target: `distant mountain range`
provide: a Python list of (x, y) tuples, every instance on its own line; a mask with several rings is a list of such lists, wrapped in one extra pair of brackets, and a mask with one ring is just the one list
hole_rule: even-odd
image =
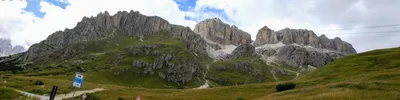
[(0, 56), (5, 56), (19, 53), (24, 52), (26, 50), (23, 46), (17, 45), (13, 47), (11, 43), (11, 40), (9, 39), (0, 38)]

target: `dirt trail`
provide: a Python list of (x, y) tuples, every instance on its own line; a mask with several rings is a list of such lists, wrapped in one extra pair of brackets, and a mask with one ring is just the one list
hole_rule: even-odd
[[(23, 91), (19, 90), (16, 89), (16, 91), (21, 93), (26, 96), (31, 97), (37, 98), (41, 100), (49, 100), (49, 96), (43, 95), (39, 95)], [(105, 89), (103, 88), (94, 88), (96, 89), (88, 90), (76, 91), (75, 94), (74, 98), (75, 97), (76, 97), (80, 96), (85, 93), (92, 93), (100, 91), (102, 91)], [(60, 100), (68, 98), (72, 98), (73, 92), (66, 94), (62, 94), (56, 95), (55, 100)]]

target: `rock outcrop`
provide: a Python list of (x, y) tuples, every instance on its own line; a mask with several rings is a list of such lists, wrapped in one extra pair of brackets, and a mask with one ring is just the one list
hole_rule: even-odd
[(313, 31), (309, 30), (299, 29), (292, 29), (286, 28), (282, 30), (276, 31), (274, 31), (265, 26), (258, 31), (256, 39), (254, 43), (255, 46), (260, 46), (266, 44), (274, 44), (280, 42), (281, 42), (285, 44), (297, 44), (303, 46), (311, 46), (316, 48), (320, 48), (339, 51), (345, 54), (352, 54), (356, 53), (355, 49), (352, 46), (352, 45), (344, 41), (337, 37), (334, 39), (328, 39), (325, 35), (321, 35), (319, 38)]
[(278, 50), (275, 56), (279, 59), (283, 60), (285, 62), (289, 65), (294, 66), (305, 66), (310, 65), (316, 67), (320, 67), (329, 63), (337, 59), (342, 56), (344, 56), (344, 54), (336, 52), (326, 52), (320, 51), (316, 49), (309, 49), (303, 48), (299, 46), (291, 45), (286, 45)]
[(277, 33), (270, 29), (266, 26), (265, 26), (259, 30), (257, 35), (256, 36), (256, 41), (254, 43), (255, 46), (259, 46), (265, 44), (274, 44), (279, 42), (278, 39)]
[(237, 46), (243, 44), (250, 43), (252, 42), (250, 34), (241, 30), (237, 27), (235, 25), (231, 26), (222, 22), (220, 19), (216, 18), (212, 19), (207, 19), (198, 23), (195, 27), (194, 32), (198, 33), (199, 34), (206, 39), (210, 40), (216, 43), (224, 45), (235, 45)]
[[(130, 53), (132, 57), (139, 56), (155, 57), (155, 60), (151, 62), (149, 61), (138, 60), (134, 60), (131, 65), (142, 70), (140, 73), (142, 73), (146, 75), (158, 75), (160, 79), (161, 79), (176, 83), (182, 83), (182, 84), (186, 83), (190, 81), (195, 77), (199, 77), (203, 74), (200, 70), (202, 69), (198, 67), (202, 64), (200, 64), (192, 58), (181, 60), (183, 59), (181, 58), (176, 57), (178, 54), (183, 52), (177, 52), (171, 51), (167, 53), (164, 53), (161, 51), (159, 49), (167, 45), (163, 45), (157, 44), (159, 45), (152, 45), (132, 46), (125, 49)], [(161, 69), (163, 68), (164, 70)]]
[(257, 54), (255, 52), (255, 47), (253, 45), (249, 44), (243, 44), (241, 45), (234, 49), (234, 50), (230, 56), (230, 58), (243, 57), (253, 56), (257, 56)]

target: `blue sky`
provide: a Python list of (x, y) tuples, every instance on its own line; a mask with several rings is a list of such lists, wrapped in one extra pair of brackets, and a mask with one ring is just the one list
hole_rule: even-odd
[[(202, 7), (198, 9), (195, 9), (197, 0), (174, 0), (175, 3), (178, 4), (178, 8), (182, 11), (186, 12), (190, 12), (195, 13), (199, 15), (204, 14), (208, 14), (215, 17), (218, 17), (224, 21), (233, 25), (234, 21), (230, 19), (229, 18), (223, 9), (219, 9), (211, 7), (205, 6), (207, 7)], [(36, 16), (40, 18), (42, 18), (47, 14), (45, 13), (40, 11), (41, 6), (40, 5), (40, 0), (27, 0), (27, 7), (23, 9), (28, 12), (31, 12)], [(64, 2), (60, 2), (59, 0), (44, 0), (44, 1), (61, 8), (66, 9), (66, 8), (69, 4)], [(185, 16), (184, 19), (187, 20), (191, 20), (197, 22), (201, 21), (209, 17), (210, 16), (205, 17), (193, 16)]]
[[(232, 24), (235, 22), (229, 18), (226, 13), (223, 9), (219, 9), (208, 6), (197, 8), (199, 9), (195, 9), (197, 0), (174, 0), (178, 5), (180, 10), (186, 12), (191, 12), (199, 14), (199, 15), (204, 14), (208, 14), (219, 18), (228, 23)], [(197, 22), (201, 21), (205, 19), (204, 17), (200, 17), (196, 16), (195, 17), (191, 16), (185, 16), (185, 20), (191, 20)]]
[[(44, 17), (46, 13), (40, 11), (41, 6), (40, 5), (40, 0), (27, 0), (27, 4), (26, 8), (23, 9), (28, 12), (32, 12), (35, 16), (42, 18)], [(65, 9), (66, 7), (67, 5), (68, 7), (68, 3), (58, 1), (54, 0), (44, 0), (44, 1), (49, 3), (53, 5), (55, 5), (61, 8)]]

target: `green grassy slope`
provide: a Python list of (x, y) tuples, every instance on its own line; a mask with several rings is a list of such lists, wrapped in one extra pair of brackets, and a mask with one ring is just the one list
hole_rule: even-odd
[(301, 78), (304, 80), (316, 79), (320, 79), (324, 82), (334, 82), (348, 80), (356, 79), (373, 80), (378, 80), (382, 79), (387, 80), (393, 80), (400, 79), (400, 74), (393, 74), (400, 71), (400, 48), (391, 48), (393, 49), (388, 49), (376, 50), (359, 54), (347, 56), (337, 60), (303, 77)]
[(8, 88), (0, 87), (0, 100), (17, 100), (19, 98), (20, 94), (12, 89)]
[(322, 99), (327, 100), (364, 100), (368, 99), (385, 100), (396, 100), (400, 99), (399, 95), (400, 95), (400, 48), (392, 48), (390, 49), (386, 49), (376, 50), (358, 54), (347, 56), (339, 59), (323, 67), (305, 75), (294, 81), (298, 84), (297, 89), (285, 92), (279, 93), (275, 93), (264, 96), (258, 99), (263, 99), (272, 98), (280, 100), (292, 99), (309, 100), (318, 100)]
[[(75, 71), (84, 72), (85, 77), (85, 81), (94, 83), (105, 84), (109, 84), (125, 86), (145, 87), (150, 88), (187, 88), (196, 87), (202, 85), (204, 82), (202, 73), (196, 73), (190, 82), (178, 84), (164, 80), (159, 78), (159, 74), (166, 70), (167, 66), (164, 64), (162, 68), (156, 69), (149, 72), (144, 73), (145, 69), (136, 67), (132, 65), (132, 61), (138, 61), (152, 64), (161, 55), (171, 55), (174, 57), (170, 62), (177, 64), (184, 63), (193, 63), (198, 66), (197, 71), (205, 70), (205, 64), (209, 59), (205, 56), (192, 53), (184, 47), (179, 37), (171, 35), (167, 33), (158, 33), (160, 34), (142, 37), (132, 37), (121, 34), (116, 34), (115, 37), (96, 41), (91, 41), (73, 45), (72, 48), (76, 48), (77, 50), (81, 50), (84, 52), (77, 56), (73, 56), (69, 58), (61, 60), (56, 60), (49, 63), (39, 64), (19, 73), (26, 76), (38, 76), (50, 78), (65, 79), (69, 80), (72, 78)], [(128, 50), (131, 47), (137, 47), (130, 51), (141, 51), (134, 54)], [(146, 46), (157, 46), (155, 47), (144, 47)], [(158, 54), (151, 54), (156, 52)]]
[(113, 90), (96, 93), (95, 94), (107, 99), (115, 99), (119, 97), (130, 99), (140, 96), (144, 99), (149, 100), (189, 99), (208, 100), (231, 100), (240, 98), (262, 100), (343, 100), (396, 100), (400, 99), (400, 69), (399, 62), (400, 48), (389, 49), (377, 50), (359, 54), (347, 56), (333, 62), (315, 71), (300, 77), (298, 79), (291, 81), (297, 84), (296, 88), (292, 90), (277, 93), (274, 87), (279, 82), (272, 82), (226, 87), (217, 87), (209, 89), (205, 89), (195, 90), (191, 89), (187, 90), (153, 89), (138, 89), (134, 88)]
[[(235, 59), (227, 60), (217, 61), (211, 64), (210, 67), (208, 74), (207, 72), (207, 77), (212, 81), (219, 84), (220, 85), (236, 85), (254, 83), (266, 82), (270, 82), (275, 81), (270, 71), (270, 66), (268, 66), (261, 60), (257, 58), (253, 57), (240, 57)], [(250, 65), (251, 66), (245, 67), (247, 66), (243, 64), (241, 65), (238, 63), (246, 63)], [(242, 69), (238, 68), (236, 67), (242, 67)]]
[[(258, 83), (246, 85), (223, 87), (217, 87), (206, 89), (159, 89), (130, 87), (133, 85), (122, 84), (106, 85), (99, 85), (98, 81), (88, 80), (83, 84), (89, 89), (96, 87), (105, 87), (105, 91), (93, 93), (105, 100), (117, 99), (119, 97), (126, 99), (133, 99), (139, 96), (147, 100), (174, 100), (179, 99), (218, 100), (229, 100), (241, 98), (249, 99), (264, 100), (322, 100), (400, 100), (400, 48), (392, 48), (388, 49), (376, 50), (368, 52), (347, 56), (339, 59), (321, 68), (309, 73), (307, 73), (292, 81), (297, 84), (295, 89), (281, 92), (276, 92), (275, 87), (279, 82), (274, 82)], [(11, 75), (7, 80), (20, 84), (27, 84), (31, 80), (45, 80), (45, 84), (59, 84), (51, 82), (58, 81), (70, 85), (71, 76), (63, 75), (50, 76), (42, 73), (56, 71), (53, 69), (47, 69), (45, 67), (39, 71), (32, 74)], [(265, 64), (250, 61), (257, 61), (250, 58), (241, 58), (228, 61), (217, 61), (210, 65), (210, 75), (226, 76), (234, 82), (236, 78), (241, 78), (253, 81), (244, 73), (237, 73), (238, 74), (235, 78), (229, 74), (221, 73), (213, 73), (212, 65), (218, 65), (226, 67), (236, 62), (250, 62), (253, 64)], [(97, 72), (93, 69), (87, 66), (85, 75), (89, 77), (102, 79), (105, 76), (95, 76), (95, 73), (99, 73), (104, 71)], [(26, 89), (31, 89), (28, 87), (21, 87), (4, 84), (8, 87)], [(59, 70), (67, 70), (63, 67), (52, 66), (51, 68), (55, 67)], [(226, 71), (232, 71), (232, 73), (236, 73), (230, 66)], [(4, 79), (9, 73), (0, 75)], [(125, 80), (114, 80), (108, 83), (120, 81), (126, 81)], [(110, 74), (112, 72), (106, 72)]]

